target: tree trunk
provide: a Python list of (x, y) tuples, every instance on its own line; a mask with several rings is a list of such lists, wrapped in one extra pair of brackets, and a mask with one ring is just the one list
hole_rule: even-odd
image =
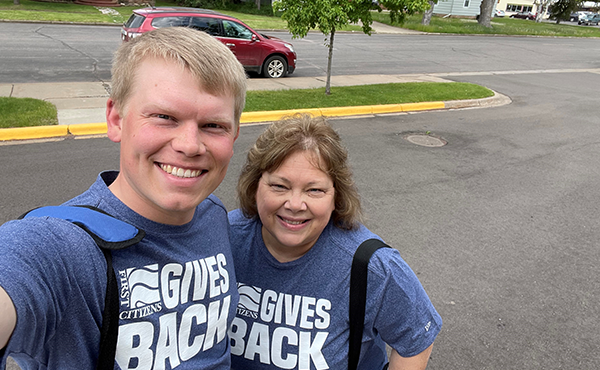
[(256, 4), (258, 10), (260, 10), (261, 2), (261, 0), (255, 0), (255, 4)]
[(478, 23), (483, 26), (489, 28), (491, 27), (491, 15), (495, 1), (496, 0), (483, 0), (480, 6), (480, 12), (478, 20)]
[(423, 16), (421, 24), (424, 25), (429, 25), (430, 23), (433, 12), (434, 6), (435, 4), (433, 0), (429, 0), (428, 2), (430, 6), (430, 8), (423, 13)]
[(14, 5), (20, 5), (20, 0), (14, 0)]
[(327, 68), (326, 89), (326, 95), (330, 95), (331, 94), (330, 89), (331, 91), (330, 81), (331, 83), (331, 68), (333, 52), (333, 47), (335, 31), (335, 28), (333, 28), (330, 34), (329, 46), (328, 61)]
[(541, 0), (540, 5), (537, 10), (535, 22), (540, 23), (542, 20), (543, 14), (545, 13), (546, 7), (546, 2)]

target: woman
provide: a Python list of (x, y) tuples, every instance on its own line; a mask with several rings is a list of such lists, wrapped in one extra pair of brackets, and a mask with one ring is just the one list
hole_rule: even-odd
[[(240, 303), (230, 333), (232, 348), (232, 369), (242, 370), (261, 369), (348, 369), (349, 302), (350, 269), (354, 252), (365, 239), (379, 238), (359, 223), (361, 211), (360, 202), (347, 161), (347, 154), (336, 132), (320, 117), (297, 115), (272, 124), (261, 136), (249, 153), (238, 184), (238, 192), (241, 208), (230, 212), (230, 236), (240, 295)], [(369, 264), (366, 312), (359, 366), (360, 370), (380, 370), (387, 364), (386, 343), (393, 348), (388, 369), (425, 369), (433, 342), (441, 327), (441, 320), (413, 272), (393, 248), (381, 248), (373, 255)]]

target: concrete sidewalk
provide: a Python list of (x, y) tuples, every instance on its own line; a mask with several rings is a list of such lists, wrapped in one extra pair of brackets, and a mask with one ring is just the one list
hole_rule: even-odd
[[(99, 123), (105, 121), (105, 108), (106, 100), (109, 95), (110, 87), (109, 82), (97, 82), (45, 83), (0, 84), (0, 96), (21, 98), (26, 97), (44, 100), (57, 106), (59, 125), (66, 125), (88, 123)], [(346, 86), (385, 83), (404, 82), (451, 82), (441, 78), (424, 75), (357, 75), (353, 76), (333, 76), (331, 80), (331, 86)], [(248, 90), (266, 90), (303, 89), (325, 87), (326, 77), (296, 77), (292, 76), (285, 78), (277, 79), (255, 78), (248, 79)]]
[[(0, 141), (59, 136), (96, 134), (106, 132), (105, 117), (105, 105), (111, 86), (106, 82), (97, 82), (0, 84), (0, 96), (21, 98), (26, 97), (44, 100), (52, 103), (57, 107), (59, 126), (47, 126), (43, 128), (0, 129)], [(341, 116), (392, 113), (432, 109), (450, 109), (508, 104), (511, 100), (497, 93), (493, 98), (450, 102), (435, 102), (411, 104), (400, 104), (377, 106), (332, 108), (307, 110), (312, 113), (330, 116)], [(389, 83), (416, 82), (453, 82), (434, 75), (411, 74), (409, 75), (361, 75), (331, 76), (331, 86), (346, 86)], [(248, 80), (248, 90), (271, 90), (316, 88), (325, 86), (326, 77), (296, 77), (292, 76), (279, 79), (253, 78)], [(277, 111), (273, 112), (261, 112), (243, 113), (242, 123), (273, 121), (282, 115), (289, 114), (289, 111)]]

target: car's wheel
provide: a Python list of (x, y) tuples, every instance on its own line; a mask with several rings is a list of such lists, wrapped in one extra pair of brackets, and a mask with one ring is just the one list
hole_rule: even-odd
[(287, 76), (287, 63), (283, 57), (279, 56), (270, 56), (266, 61), (263, 67), (263, 75), (268, 78), (279, 78)]

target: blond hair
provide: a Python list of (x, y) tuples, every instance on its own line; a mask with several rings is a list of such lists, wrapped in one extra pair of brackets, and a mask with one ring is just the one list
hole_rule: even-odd
[(305, 114), (297, 114), (281, 120), (272, 124), (260, 135), (255, 144), (248, 152), (247, 159), (238, 181), (237, 192), (241, 209), (246, 217), (252, 218), (258, 215), (256, 196), (259, 181), (264, 172), (271, 172), (277, 169), (291, 154), (301, 151), (309, 151), (314, 153), (317, 159), (314, 164), (331, 177), (335, 190), (335, 208), (332, 214), (334, 225), (343, 229), (352, 229), (357, 227), (362, 217), (360, 200), (348, 162), (348, 155), (346, 149), (342, 146), (340, 137), (323, 117), (315, 117)]
[(201, 31), (183, 27), (172, 27), (154, 30), (122, 44), (116, 52), (113, 59), (111, 99), (116, 103), (120, 113), (123, 114), (131, 94), (136, 75), (137, 68), (144, 58), (151, 57), (172, 61), (186, 68), (197, 79), (203, 90), (212, 95), (221, 96), (231, 94), (234, 98), (234, 111), (237, 125), (245, 105), (246, 83), (246, 75), (242, 66), (230, 50), (218, 40)]

